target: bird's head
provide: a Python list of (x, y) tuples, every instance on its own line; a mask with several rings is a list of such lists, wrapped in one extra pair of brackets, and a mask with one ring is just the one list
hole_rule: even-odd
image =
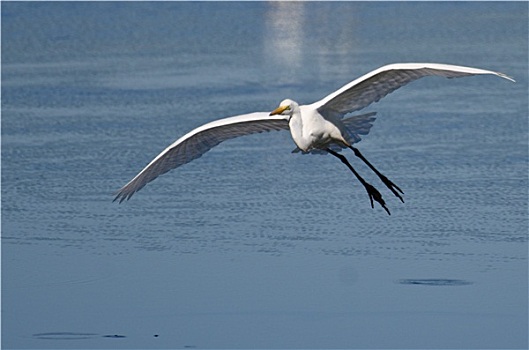
[(285, 99), (280, 103), (279, 107), (274, 110), (270, 113), (270, 116), (277, 115), (282, 115), (289, 116), (291, 117), (295, 112), (299, 110), (299, 105), (294, 101), (289, 99)]

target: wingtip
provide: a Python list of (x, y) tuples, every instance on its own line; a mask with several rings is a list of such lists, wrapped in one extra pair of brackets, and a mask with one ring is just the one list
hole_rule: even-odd
[(120, 204), (124, 201), (129, 199), (132, 195), (133, 194), (127, 194), (125, 193), (121, 190), (117, 191), (119, 192), (114, 193), (115, 197), (112, 202), (114, 202), (118, 201), (118, 204)]
[(124, 198), (120, 195), (122, 194), (117, 194), (116, 196), (115, 194), (115, 198), (112, 201), (113, 203), (117, 201), (118, 201), (118, 204), (122, 203), (123, 199)]
[(510, 81), (512, 82), (516, 82), (517, 81), (513, 78), (503, 73), (499, 72), (495, 73), (500, 77)]

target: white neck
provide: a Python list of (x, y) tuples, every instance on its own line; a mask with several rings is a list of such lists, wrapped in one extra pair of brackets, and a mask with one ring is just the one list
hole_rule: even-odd
[(303, 122), (301, 116), (300, 110), (298, 109), (293, 112), (293, 113), (290, 119), (289, 124), (291, 134), (294, 141), (298, 147), (304, 151), (306, 151), (307, 145), (305, 145), (303, 134)]

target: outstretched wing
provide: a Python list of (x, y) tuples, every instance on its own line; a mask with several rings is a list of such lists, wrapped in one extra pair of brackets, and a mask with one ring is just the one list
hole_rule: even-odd
[(288, 120), (282, 115), (272, 116), (265, 112), (254, 113), (231, 117), (214, 121), (201, 126), (193, 130), (176, 141), (163, 151), (155, 158), (139, 173), (128, 183), (117, 192), (114, 201), (119, 200), (120, 203), (126, 199), (128, 200), (133, 194), (155, 179), (160, 175), (200, 157), (210, 149), (224, 141), (233, 138), (245, 135), (267, 131), (278, 130), (288, 130)]
[(376, 102), (388, 94), (409, 83), (420, 78), (428, 76), (437, 76), (449, 78), (453, 78), (484, 74), (491, 74), (515, 82), (513, 79), (502, 73), (480, 69), (453, 65), (429, 63), (398, 63), (384, 66), (369, 73), (351, 82), (317, 102), (311, 105), (321, 113), (332, 112), (344, 115), (348, 113), (362, 109), (374, 102)]

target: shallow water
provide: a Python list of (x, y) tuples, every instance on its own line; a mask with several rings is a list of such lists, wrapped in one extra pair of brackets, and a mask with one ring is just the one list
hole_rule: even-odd
[[(527, 3), (8, 3), (2, 3), (2, 348), (527, 348), (527, 212), (528, 206)], [(249, 112), (272, 110), (285, 96), (306, 104), (319, 99), (353, 79), (386, 63), (410, 61), (446, 62), (501, 71), (516, 78), (516, 84), (490, 76), (450, 80), (431, 78), (412, 83), (367, 109), (379, 112), (371, 132), (358, 145), (366, 157), (406, 192), (403, 205), (349, 154), (361, 173), (381, 190), (393, 215), (387, 216), (379, 206), (371, 210), (366, 194), (347, 169), (333, 157), (290, 154), (294, 146), (287, 132), (254, 135), (225, 142), (199, 159), (157, 179), (124, 204), (112, 203), (112, 193), (129, 180), (161, 150), (192, 128), (217, 118)]]

